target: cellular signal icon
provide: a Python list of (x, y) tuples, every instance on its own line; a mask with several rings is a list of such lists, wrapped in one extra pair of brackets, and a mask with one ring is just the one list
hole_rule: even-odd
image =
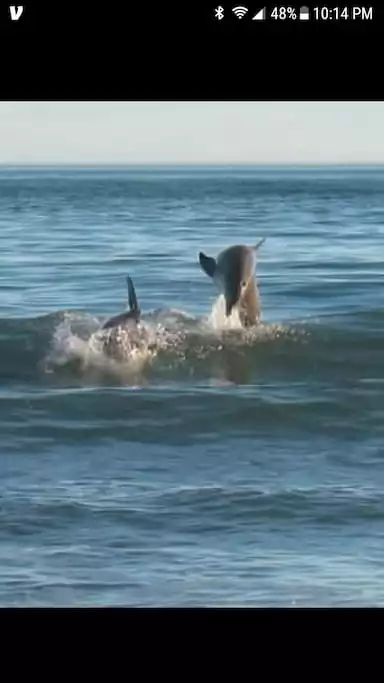
[(237, 16), (238, 19), (242, 19), (246, 14), (248, 12), (248, 8), (242, 6), (238, 6), (232, 9), (233, 13)]
[(265, 20), (266, 9), (264, 6), (264, 8), (257, 12), (253, 18), (252, 20)]

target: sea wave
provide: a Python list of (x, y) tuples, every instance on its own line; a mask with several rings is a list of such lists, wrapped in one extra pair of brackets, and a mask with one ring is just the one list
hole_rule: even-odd
[(224, 314), (223, 299), (219, 296), (208, 317), (194, 317), (176, 309), (160, 309), (144, 315), (137, 328), (102, 330), (103, 318), (74, 311), (62, 311), (34, 318), (0, 320), (0, 378), (3, 383), (33, 381), (89, 384), (145, 385), (169, 381), (185, 382), (211, 380), (219, 384), (249, 384), (259, 380), (293, 379), (297, 381), (306, 377), (319, 380), (338, 376), (339, 380), (377, 381), (384, 377), (382, 339), (384, 311), (379, 309), (334, 316), (318, 316), (288, 323), (265, 323), (244, 330), (240, 326), (236, 311), (228, 320)]

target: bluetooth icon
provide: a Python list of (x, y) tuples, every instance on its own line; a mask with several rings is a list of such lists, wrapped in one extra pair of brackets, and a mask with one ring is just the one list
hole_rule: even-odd
[(224, 9), (222, 6), (218, 6), (215, 10), (215, 19), (216, 17), (219, 21), (220, 20), (224, 18)]

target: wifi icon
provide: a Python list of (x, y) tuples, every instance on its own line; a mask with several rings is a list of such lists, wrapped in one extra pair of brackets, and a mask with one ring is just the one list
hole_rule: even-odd
[(236, 7), (232, 9), (233, 13), (237, 16), (238, 19), (242, 19), (248, 11), (249, 10), (245, 7), (241, 6), (236, 6)]

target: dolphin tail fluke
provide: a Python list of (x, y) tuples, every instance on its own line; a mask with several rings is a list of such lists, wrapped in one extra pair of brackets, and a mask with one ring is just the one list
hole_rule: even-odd
[(199, 261), (202, 269), (209, 277), (213, 278), (216, 268), (216, 262), (214, 258), (206, 256), (203, 252), (199, 252)]

